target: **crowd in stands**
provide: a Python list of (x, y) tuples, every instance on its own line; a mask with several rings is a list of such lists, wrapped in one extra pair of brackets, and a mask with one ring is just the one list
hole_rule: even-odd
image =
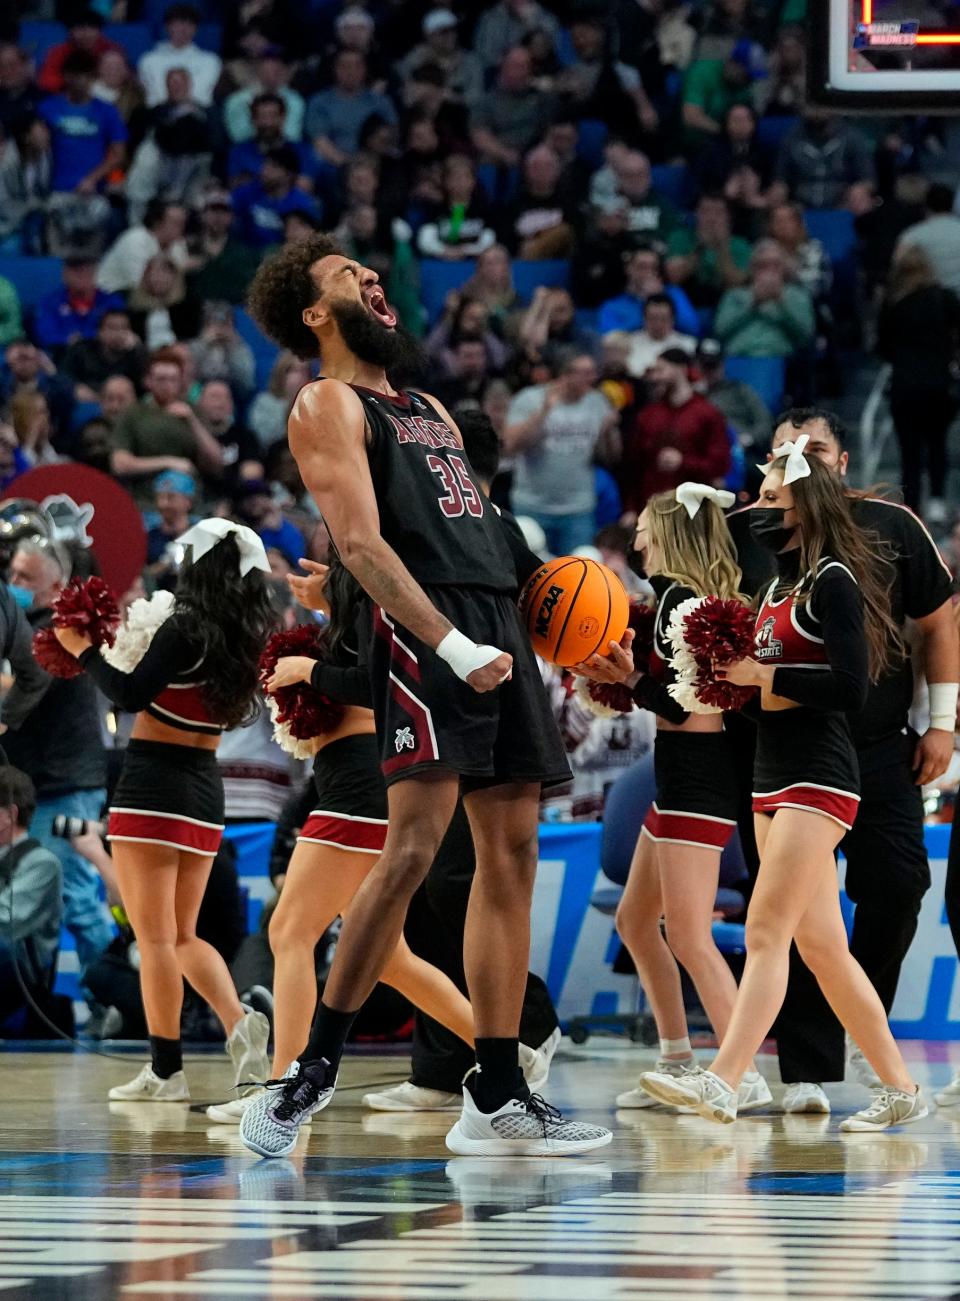
[[(856, 359), (877, 354), (892, 367), (891, 411), (903, 458), (905, 498), (937, 526), (948, 523), (947, 435), (957, 408), (956, 368), (960, 333), (960, 159), (950, 119), (838, 119), (808, 100), (803, 0), (514, 0), (435, 7), (429, 0), (242, 0), (234, 5), (121, 0), (80, 8), (65, 0), (12, 0), (0, 16), (0, 488), (31, 467), (74, 460), (115, 475), (142, 509), (148, 537), (147, 589), (174, 583), (170, 544), (199, 514), (226, 513), (255, 527), (268, 547), (278, 591), (301, 556), (325, 559), (328, 539), (285, 442), (288, 410), (317, 367), (271, 346), (243, 309), (257, 265), (277, 246), (333, 230), (346, 253), (377, 270), (402, 325), (424, 343), (427, 387), (454, 413), (481, 407), (499, 433), (504, 461), (493, 495), (539, 525), (546, 552), (592, 546), (624, 570), (630, 525), (650, 494), (694, 478), (749, 492), (752, 463), (766, 450), (772, 412), (784, 403), (838, 398)], [(250, 770), (270, 768), (269, 735), (248, 742)], [(83, 792), (101, 793), (99, 769)]]

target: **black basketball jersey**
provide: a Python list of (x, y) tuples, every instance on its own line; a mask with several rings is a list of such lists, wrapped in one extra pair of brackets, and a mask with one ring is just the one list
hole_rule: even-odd
[(515, 565), (495, 509), (482, 490), (457, 437), (433, 407), (420, 395), (404, 391), (392, 397), (353, 385), (364, 408), (367, 425), (367, 453), (379, 510), (381, 535), (398, 554), (415, 579), (425, 585), (480, 587), (497, 591), (515, 591), (517, 584)]

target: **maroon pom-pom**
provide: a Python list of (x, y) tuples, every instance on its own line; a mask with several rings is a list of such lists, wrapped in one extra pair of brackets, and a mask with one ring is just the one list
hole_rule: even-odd
[(52, 627), (46, 627), (34, 632), (32, 646), (34, 659), (44, 671), (56, 678), (67, 679), (78, 677), (83, 671), (79, 661), (62, 647), (56, 637)]
[(72, 629), (89, 639), (94, 646), (113, 646), (120, 621), (120, 611), (112, 592), (102, 578), (94, 576), (84, 580), (76, 579), (67, 584), (54, 603), (53, 626)]
[(648, 604), (635, 600), (630, 602), (628, 621), (628, 627), (634, 631), (633, 651), (635, 662), (640, 665), (646, 665), (654, 646), (654, 633), (656, 614), (656, 608)]
[(754, 646), (755, 615), (751, 609), (736, 599), (722, 599), (710, 596), (706, 598), (684, 618), (684, 638), (687, 648), (697, 662), (696, 694), (701, 703), (727, 711), (740, 710), (755, 693), (756, 688), (739, 686), (714, 676), (714, 664), (722, 665), (746, 658), (751, 654)]
[[(310, 740), (333, 730), (342, 720), (344, 712), (343, 705), (318, 692), (308, 683), (299, 683), (293, 686), (284, 687), (271, 694), (278, 707), (277, 723), (288, 725), (291, 735), (298, 740)], [(260, 658), (259, 673), (262, 687), (267, 693), (267, 683), (274, 672), (279, 659), (290, 656), (303, 656), (315, 659), (322, 659), (327, 632), (315, 624), (305, 624), (271, 635)]]
[(634, 707), (632, 692), (627, 686), (621, 683), (603, 683), (592, 681), (587, 681), (587, 690), (591, 698), (607, 708), (622, 714), (631, 713)]

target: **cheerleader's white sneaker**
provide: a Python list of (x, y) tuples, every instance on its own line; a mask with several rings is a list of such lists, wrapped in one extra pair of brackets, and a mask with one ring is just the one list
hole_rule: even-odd
[(869, 1106), (845, 1119), (839, 1127), (843, 1132), (874, 1132), (897, 1126), (913, 1123), (928, 1117), (929, 1109), (919, 1088), (912, 1092), (902, 1091), (883, 1085), (875, 1094)]
[(814, 1114), (829, 1115), (831, 1110), (830, 1102), (821, 1086), (815, 1083), (797, 1082), (787, 1086), (782, 1103), (784, 1112), (791, 1114)]
[(748, 1111), (760, 1109), (773, 1103), (773, 1098), (767, 1082), (759, 1072), (753, 1071), (744, 1075), (737, 1091), (737, 1110), (738, 1114)]
[(461, 1103), (461, 1095), (414, 1085), (411, 1081), (405, 1081), (400, 1084), (390, 1088), (365, 1094), (362, 1099), (363, 1105), (372, 1110), (386, 1112), (429, 1112), (459, 1110)]
[(675, 1106), (692, 1108), (697, 1114), (716, 1123), (729, 1124), (737, 1120), (737, 1092), (713, 1072), (694, 1066), (679, 1078), (669, 1074), (656, 1072), (645, 1072), (640, 1077), (640, 1086), (657, 1100)]
[(950, 1083), (943, 1089), (935, 1093), (934, 1097), (936, 1102), (939, 1107), (949, 1107), (957, 1105), (960, 1101), (960, 1072), (958, 1072)]
[(183, 1070), (176, 1072), (167, 1079), (163, 1079), (155, 1074), (151, 1065), (147, 1063), (134, 1079), (123, 1085), (115, 1086), (109, 1090), (108, 1096), (111, 1101), (177, 1103), (190, 1101), (189, 1087)]
[(244, 1096), (222, 1103), (209, 1105), (206, 1109), (206, 1117), (217, 1124), (238, 1126), (245, 1112), (255, 1099), (265, 1091), (261, 1087), (249, 1091)]
[[(633, 1109), (645, 1109), (658, 1105), (658, 1099), (641, 1087), (616, 1095), (616, 1105), (618, 1109), (628, 1110)], [(691, 1058), (685, 1061), (662, 1059), (657, 1061), (653, 1073), (657, 1074), (670, 1075), (676, 1078), (680, 1078), (695, 1067), (695, 1061)]]
[(270, 1062), (266, 1052), (270, 1034), (270, 1022), (262, 1012), (246, 1009), (243, 1017), (234, 1028), (226, 1042), (226, 1050), (234, 1067), (235, 1076), (234, 1087), (253, 1083), (262, 1084), (270, 1076)]

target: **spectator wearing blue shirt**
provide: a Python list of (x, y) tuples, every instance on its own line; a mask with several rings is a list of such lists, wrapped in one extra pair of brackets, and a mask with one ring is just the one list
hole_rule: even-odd
[(87, 258), (72, 258), (65, 261), (62, 273), (63, 287), (41, 298), (35, 310), (33, 334), (38, 345), (47, 352), (58, 353), (77, 340), (94, 338), (105, 313), (112, 310), (125, 310), (121, 295), (98, 290), (95, 283), (96, 265)]
[(299, 143), (288, 142), (286, 136), (287, 107), (280, 95), (270, 92), (265, 92), (255, 97), (250, 106), (250, 114), (253, 130), (253, 137), (232, 146), (229, 152), (227, 168), (228, 180), (231, 185), (248, 183), (259, 176), (263, 161), (267, 154), (286, 145), (297, 153), (299, 160), (299, 183), (311, 180), (316, 170), (316, 160), (309, 147)]
[(233, 195), (237, 234), (241, 241), (253, 247), (262, 248), (283, 242), (285, 217), (292, 212), (305, 212), (318, 221), (322, 214), (315, 200), (296, 187), (295, 183), (299, 172), (299, 160), (295, 149), (287, 145), (268, 153), (260, 166), (259, 179), (237, 189)]
[(652, 294), (666, 294), (673, 303), (676, 320), (675, 328), (679, 333), (699, 337), (701, 330), (699, 315), (683, 290), (677, 286), (665, 284), (663, 259), (654, 248), (642, 247), (634, 251), (627, 264), (627, 280), (624, 292), (606, 301), (599, 309), (597, 328), (601, 335), (614, 331), (636, 332), (644, 329), (644, 307), (646, 299)]
[(334, 86), (312, 96), (307, 106), (306, 133), (319, 157), (332, 167), (342, 167), (358, 151), (361, 130), (369, 117), (378, 116), (393, 126), (398, 119), (392, 101), (385, 95), (369, 90), (367, 62), (362, 53), (353, 49), (342, 49), (334, 61)]
[(281, 507), (271, 494), (270, 486), (263, 480), (248, 480), (238, 483), (234, 504), (237, 517), (256, 531), (267, 550), (274, 549), (280, 552), (294, 568), (305, 551), (306, 543), (303, 534), (283, 515)]
[(92, 55), (77, 50), (64, 61), (63, 72), (65, 89), (63, 94), (51, 97), (40, 105), (39, 114), (51, 130), (53, 163), (52, 188), (54, 193), (73, 193), (85, 196), (97, 194), (107, 177), (123, 164), (127, 129), (115, 106), (92, 96), (92, 88), (96, 75), (96, 64)]

